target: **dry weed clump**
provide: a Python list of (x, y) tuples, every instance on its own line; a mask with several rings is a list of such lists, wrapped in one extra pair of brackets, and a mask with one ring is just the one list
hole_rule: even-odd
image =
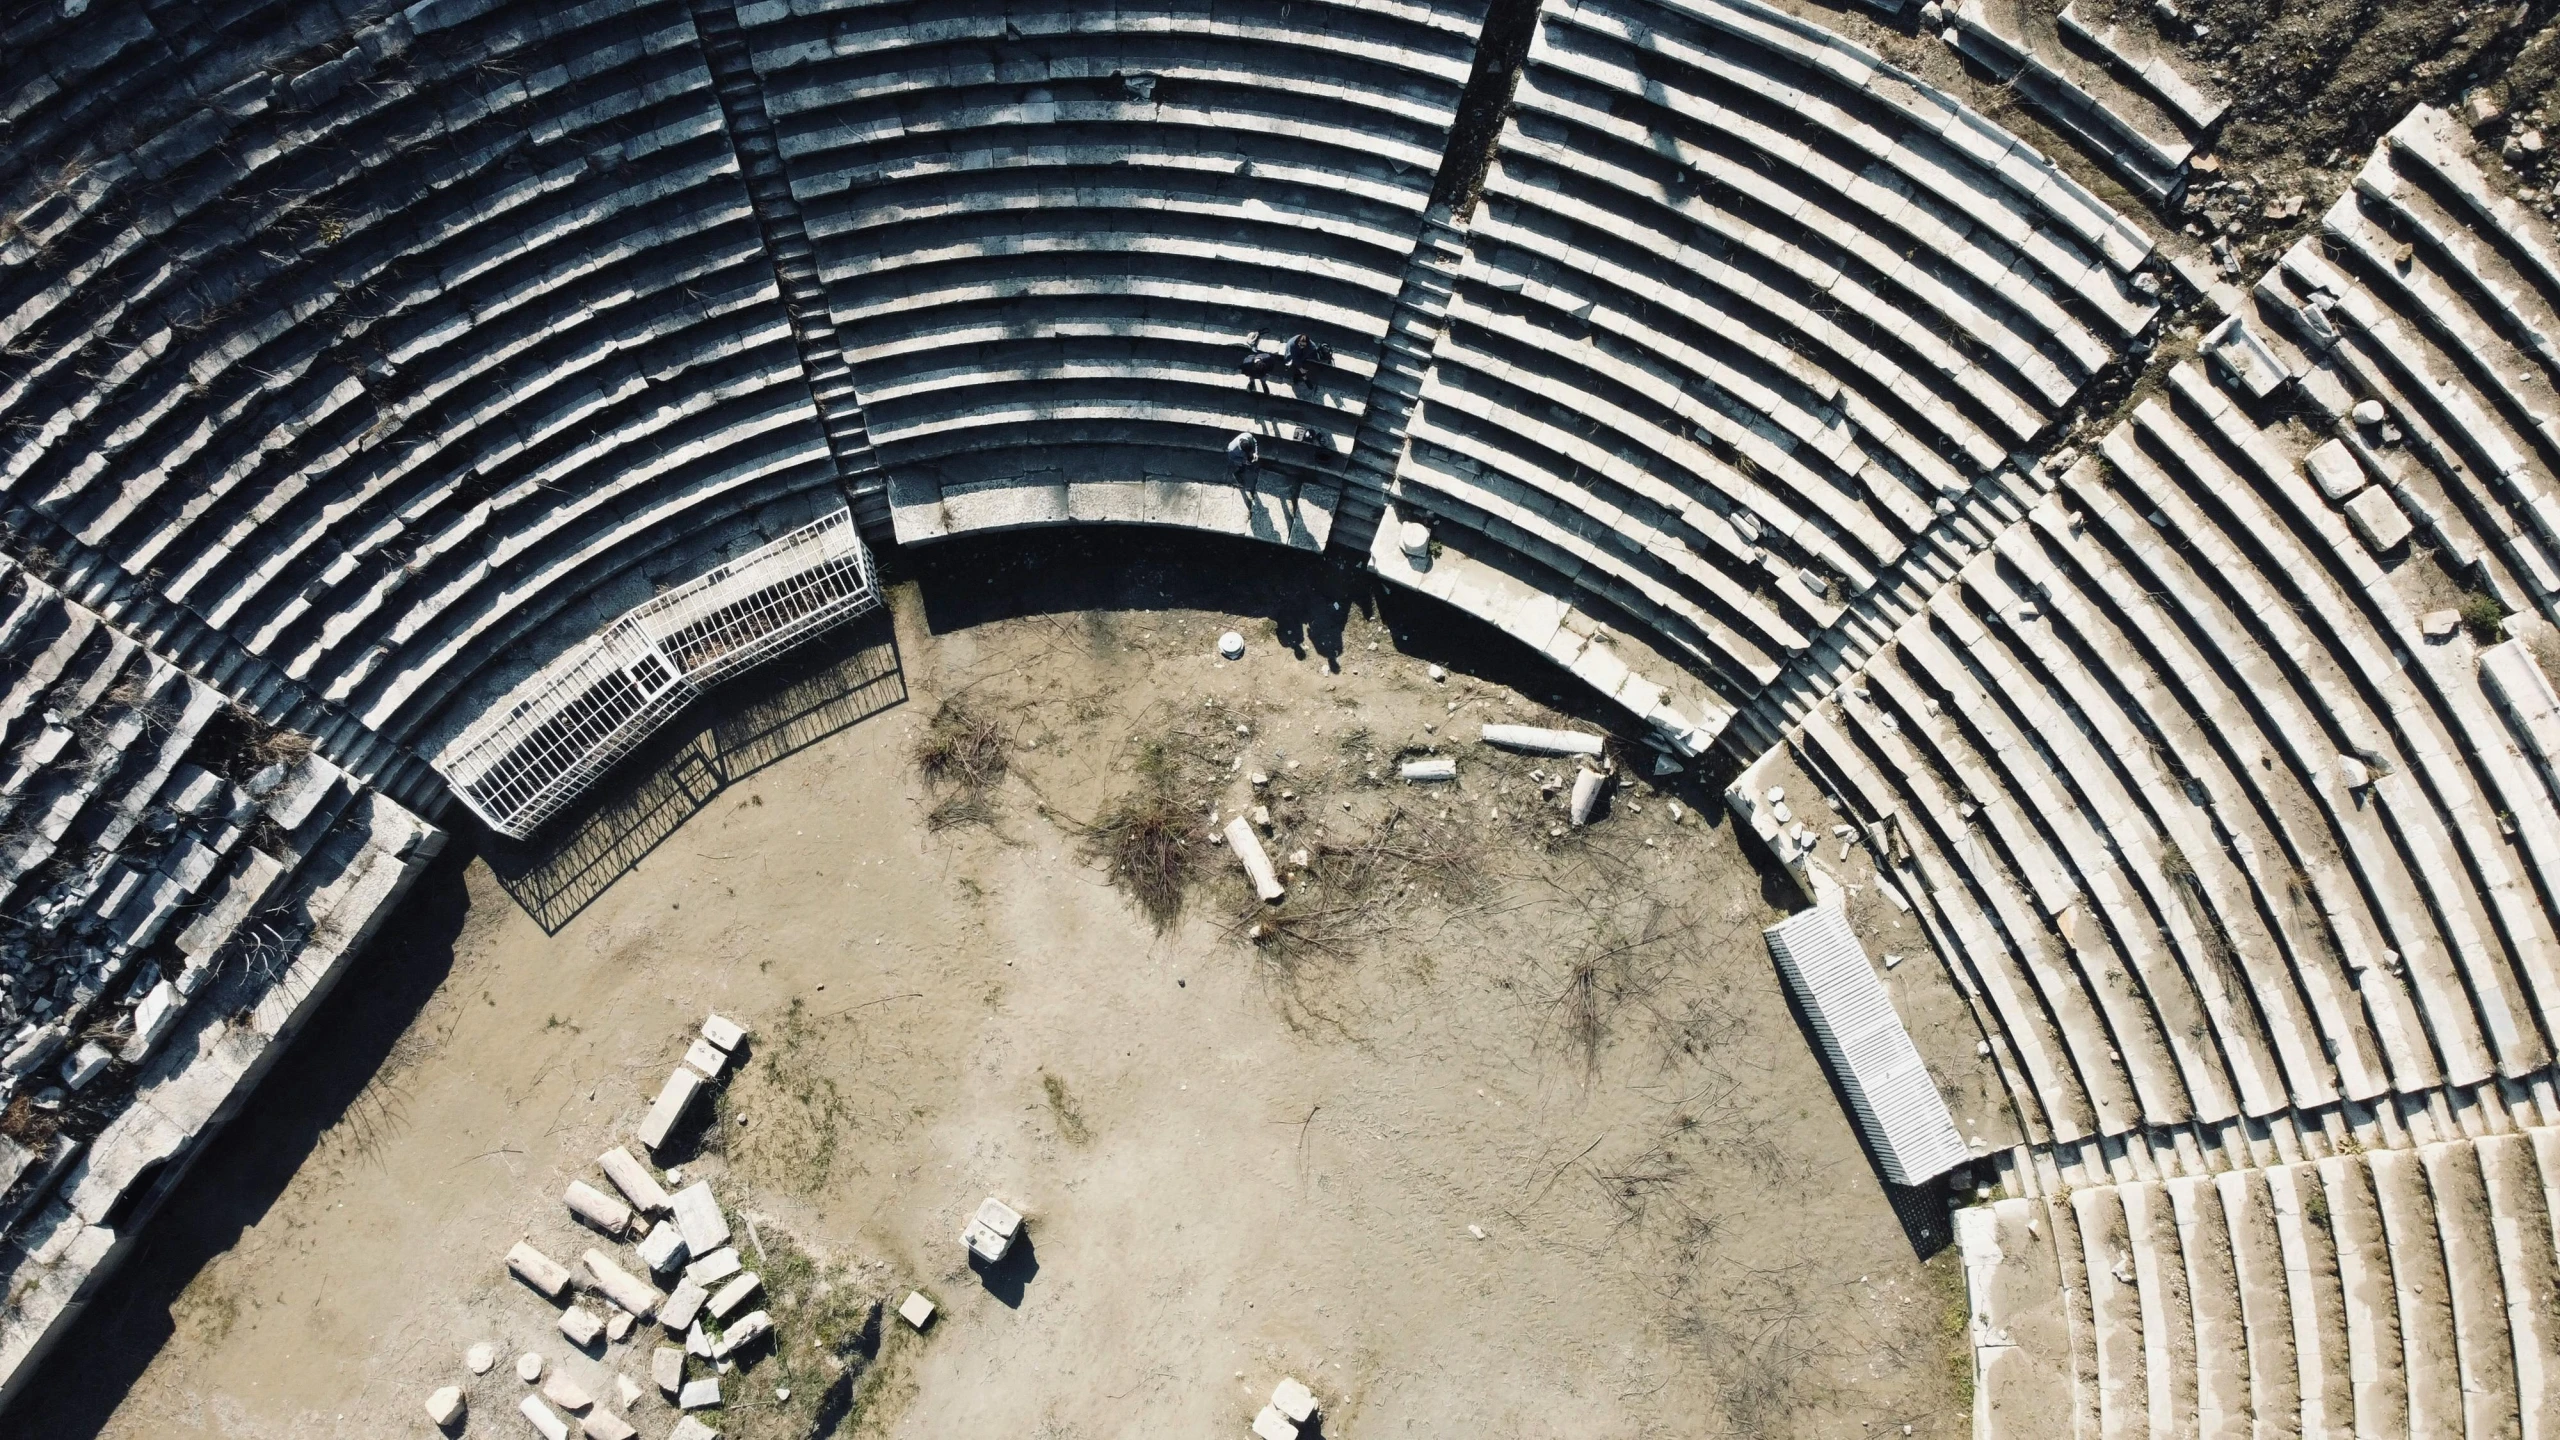
[(1234, 925), (1271, 960), (1287, 968), (1311, 952), (1346, 958), (1409, 921), (1417, 904), (1454, 905), (1477, 899), (1490, 883), (1482, 869), (1481, 843), (1457, 824), (1396, 804), (1366, 834), (1345, 838), (1321, 830), (1304, 846), (1309, 862), (1284, 909), (1274, 911), (1256, 902)]
[(1128, 892), (1159, 929), (1169, 928), (1179, 915), (1196, 867), (1189, 834), (1195, 817), (1158, 783), (1142, 781), (1140, 787), (1118, 800), (1095, 821), (1090, 832), (1094, 856), (1105, 865), (1112, 881)]
[(996, 815), (990, 794), (1007, 773), (1011, 737), (1001, 723), (978, 713), (961, 700), (945, 699), (910, 752), (912, 763), (930, 786), (951, 791), (939, 797), (926, 816), (927, 827), (935, 832), (969, 824), (992, 824)]
[(1200, 875), (1196, 842), (1206, 839), (1200, 828), (1216, 788), (1231, 771), (1236, 740), (1224, 732), (1238, 711), (1211, 703), (1205, 713), (1180, 715), (1138, 748), (1133, 766), (1134, 784), (1087, 828), (1088, 853), (1161, 930), (1169, 928), (1182, 911), (1188, 889)]

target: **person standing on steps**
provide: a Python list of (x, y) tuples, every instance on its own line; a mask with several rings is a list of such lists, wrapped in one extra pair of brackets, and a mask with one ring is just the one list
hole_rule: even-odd
[(1312, 384), (1318, 365), (1331, 363), (1331, 354), (1327, 348), (1313, 341), (1308, 334), (1301, 332), (1292, 337), (1285, 350), (1286, 363), (1293, 379), (1300, 384)]
[(1256, 388), (1266, 388), (1270, 377), (1285, 368), (1287, 362), (1282, 352), (1264, 349), (1261, 344), (1262, 332), (1258, 330), (1248, 336), (1245, 354), (1239, 360), (1237, 369), (1247, 377), (1249, 384)]

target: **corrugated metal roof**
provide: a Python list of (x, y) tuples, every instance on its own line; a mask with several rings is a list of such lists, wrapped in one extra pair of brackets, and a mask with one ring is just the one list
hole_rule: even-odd
[(1966, 1162), (1971, 1157), (1955, 1122), (1863, 948), (1836, 902), (1817, 905), (1763, 931), (1773, 960), (1808, 1017), (1866, 1138), (1892, 1182), (1912, 1186)]

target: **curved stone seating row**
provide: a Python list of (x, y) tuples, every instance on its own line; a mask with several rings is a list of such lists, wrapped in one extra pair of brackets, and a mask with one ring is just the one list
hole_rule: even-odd
[[(2424, 636), (2397, 563), (2387, 569), (2313, 487), (2279, 429), (2263, 429), (2190, 362), (2014, 526), (2001, 533), (1791, 738), (1861, 816), (1890, 823), (1896, 884), (1921, 907), (1961, 978), (1991, 1009), (2036, 1140), (2064, 1144), (2194, 1123), (2230, 1164), (2269, 1129), (2354, 1130), (2377, 1104), (2444, 1114), (2442, 1090), (2503, 1106), (2546, 1095), (2556, 1000), (2551, 895), (2559, 878), (2549, 682), (2522, 645), (2499, 646), (2484, 677), (2464, 636)], [(2082, 1147), (2101, 1177), (2121, 1168)]]
[(2560, 1131), (2538, 1127), (2226, 1173), (2077, 1188), (2057, 1197), (2007, 1199), (1957, 1214), (1970, 1294), (1978, 1381), (1975, 1433), (1990, 1440), (2061, 1433), (2093, 1435), (2509, 1435), (2538, 1433), (2560, 1397), (2560, 1332), (2548, 1310), (2560, 1267), (2551, 1197), (2560, 1191)]
[[(646, 598), (655, 572), (686, 573), (827, 510), (835, 476), (688, 13), (678, 4), (600, 6), (529, 21), (484, 4), (437, 0), (346, 35), (288, 37), (307, 62), (313, 39), (336, 57), (283, 82), (258, 68), (220, 89), (222, 107), (178, 111), (137, 156), (220, 115), (219, 143), (163, 150), (27, 255), (1, 301), (20, 363), (0, 375), (0, 415), (26, 437), (4, 457), (9, 490), (367, 725), (412, 743), (459, 722), (448, 710), (517, 677), (481, 673), (491, 658), (566, 643), (588, 609)], [(235, 29), (277, 18), (245, 9)]]
[(2157, 55), (2137, 60), (2115, 26), (2093, 31), (2068, 4), (2058, 17), (2016, 0), (1961, 0), (1948, 8), (1947, 39), (1960, 53), (1990, 71), (2063, 133), (2107, 163), (2126, 184), (2153, 204), (2164, 205), (2183, 186), (2185, 163), (2218, 122), (2226, 105), (2201, 94)]
[[(297, 910), (362, 848), (343, 832), (373, 825), (375, 798), (292, 737), (278, 737), (39, 577), (0, 560), (0, 899), (14, 922), (0, 945), (0, 1101), (27, 1123), (0, 1143), (0, 1235), (26, 1227), (56, 1181), (76, 1187), (113, 1169), (129, 1182), (154, 1155), (111, 1155), (138, 1067), (147, 1068), (210, 994), (223, 992), (218, 1018), (255, 1006), (313, 938)], [(432, 835), (385, 801), (384, 823), (405, 822), (412, 852)], [(0, 1350), (9, 1344), (22, 1310), (0, 1317)], [(91, 1196), (94, 1220), (119, 1192)], [(185, 1137), (163, 1134), (159, 1156)]]
[(2560, 420), (2560, 244), (2549, 229), (2493, 195), (2452, 118), (2422, 105), (2396, 125), (2322, 221), (2320, 237), (2298, 243), (2260, 285), (2261, 294), (2297, 337), (2386, 405), (2405, 435), (2405, 454), (2366, 430), (2348, 426), (2345, 437), (2374, 459), (2378, 482), (2468, 576), (2511, 610), (2560, 617)]
[[(897, 535), (913, 542), (969, 530), (1093, 519), (1184, 524), (1319, 549), (1473, 52), (1482, 5), (1291, 3), (1218, 4), (1189, 0), (1125, 11), (947, 10), (904, 3), (748, 4), (738, 13), (890, 486)], [(1312, 385), (1250, 385), (1235, 367), (1253, 330), (1274, 347), (1302, 330), (1337, 356)], [(1225, 451), (1238, 432), (1257, 436), (1260, 465), (1238, 478)]]
[(1499, 546), (1629, 617), (1710, 692), (1692, 714), (1724, 713), (1771, 682), (1976, 484), (2041, 433), (2153, 312), (2128, 279), (2149, 245), (2028, 150), (1862, 51), (1750, 0), (1695, 4), (1616, 0), (1547, 7), (1521, 79), (1392, 489), (1400, 512), (1482, 559)]

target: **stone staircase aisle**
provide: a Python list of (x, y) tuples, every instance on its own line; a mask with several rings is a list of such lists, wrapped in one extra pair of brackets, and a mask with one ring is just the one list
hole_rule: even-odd
[(886, 481), (865, 425), (854, 379), (844, 358), (838, 332), (796, 198), (792, 194), (763, 94), (734, 6), (727, 0), (691, 0), (690, 6), (783, 300), (824, 433), (857, 521), (868, 539), (883, 540), (891, 533)]
[(1360, 428), (1356, 431), (1329, 548), (1336, 555), (1358, 564), (1368, 557), (1389, 488), (1405, 450), (1408, 423), (1430, 365), (1432, 352), (1446, 321), (1457, 275), (1466, 255), (1464, 235), (1446, 204), (1434, 204), (1424, 217), (1380, 351)]

